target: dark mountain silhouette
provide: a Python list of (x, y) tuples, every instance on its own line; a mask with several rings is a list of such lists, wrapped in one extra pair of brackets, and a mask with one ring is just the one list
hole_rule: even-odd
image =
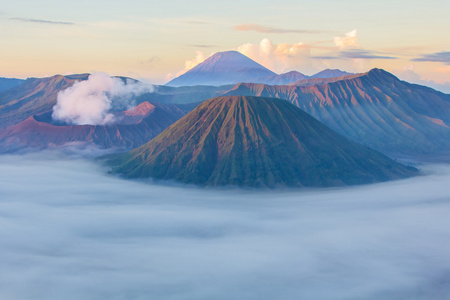
[(439, 92), (430, 88), (401, 81), (393, 75), (381, 69), (374, 69), (366, 73), (335, 78), (330, 82), (314, 85), (297, 85), (275, 86), (260, 84), (238, 84), (226, 95), (239, 95), (273, 97), (287, 100), (309, 113), (323, 123), (344, 136), (388, 154), (397, 155), (412, 155), (416, 157), (423, 155), (433, 155), (450, 151), (450, 95)]
[(261, 186), (274, 187), (279, 185), (286, 186), (333, 186), (359, 184), (390, 180), (416, 175), (417, 171), (413, 168), (404, 166), (376, 151), (347, 140), (292, 104), (280, 99), (234, 96), (214, 98), (205, 102), (149, 142), (138, 148), (124, 154), (109, 156), (109, 164), (113, 166), (112, 172), (132, 178), (152, 177), (156, 179), (173, 180), (194, 184), (219, 186), (230, 185), (257, 187)]

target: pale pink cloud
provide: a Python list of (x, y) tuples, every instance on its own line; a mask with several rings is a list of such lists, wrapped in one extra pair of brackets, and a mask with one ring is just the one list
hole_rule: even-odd
[(335, 44), (340, 50), (352, 48), (359, 48), (360, 46), (357, 41), (358, 41), (357, 29), (355, 29), (345, 34), (345, 36), (337, 36), (333, 39)]
[(201, 51), (196, 51), (196, 57), (192, 59), (188, 60), (185, 61), (185, 68), (177, 73), (175, 76), (176, 77), (177, 77), (185, 73), (193, 68), (205, 60), (206, 58), (203, 52)]
[(450, 93), (450, 66), (446, 71), (444, 67), (443, 71), (444, 75), (447, 70), (447, 77), (443, 76), (436, 76), (436, 73), (440, 75), (438, 70), (434, 69), (433, 72), (428, 73), (428, 72), (423, 73), (425, 70), (418, 70), (414, 64), (409, 64), (404, 66), (401, 70), (393, 70), (393, 73), (401, 79), (406, 81), (412, 83), (428, 86), (443, 92), (446, 93)]
[(247, 43), (237, 47), (237, 51), (238, 51), (270, 69), (276, 72), (281, 72), (294, 69), (310, 67), (312, 61), (309, 59), (310, 53), (310, 47), (301, 42), (294, 44), (282, 43), (276, 44), (266, 38), (265, 38), (258, 44)]

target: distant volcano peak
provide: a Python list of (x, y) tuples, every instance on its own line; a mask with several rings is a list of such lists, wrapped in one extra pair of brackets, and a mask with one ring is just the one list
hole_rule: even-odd
[[(252, 60), (246, 56), (239, 52), (234, 50), (230, 50), (232, 51), (228, 51), (218, 52), (214, 54), (205, 60), (204, 62), (212, 63), (223, 62), (242, 62), (254, 64), (257, 63)], [(258, 64), (261, 68), (262, 66)]]
[(217, 52), (190, 70), (167, 83), (166, 85), (175, 87), (182, 86), (194, 86), (198, 85), (215, 86), (227, 85), (241, 83), (261, 83), (273, 85), (284, 85), (307, 79), (341, 77), (341, 76), (353, 74), (336, 69), (332, 70), (328, 69), (311, 76), (307, 76), (297, 71), (292, 71), (282, 74), (277, 74), (241, 53), (233, 50), (231, 51)]
[(236, 72), (238, 77), (240, 73), (244, 72), (263, 73), (268, 73), (264, 76), (273, 75), (277, 75), (276, 74), (263, 66), (237, 51), (228, 51), (224, 52), (219, 52), (213, 55), (189, 71), (187, 71), (192, 73), (197, 72), (210, 73), (217, 72), (215, 73)]
[(216, 53), (184, 74), (170, 81), (165, 85), (174, 86), (213, 85), (211, 86), (216, 86), (239, 83), (240, 82), (259, 82), (268, 77), (278, 75), (263, 66), (237, 51), (225, 51)]

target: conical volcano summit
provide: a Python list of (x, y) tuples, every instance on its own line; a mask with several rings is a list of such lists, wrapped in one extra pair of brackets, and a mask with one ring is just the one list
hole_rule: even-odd
[(254, 187), (268, 187), (272, 188), (277, 186), (306, 187), (338, 186), (371, 183), (414, 176), (418, 172), (413, 168), (402, 165), (374, 150), (350, 141), (330, 129), (297, 107), (284, 100), (260, 97), (229, 96), (214, 98), (206, 101), (146, 144), (129, 152), (109, 157), (108, 162), (112, 167), (112, 172), (131, 178), (140, 178), (151, 177), (156, 179), (171, 180), (204, 186), (224, 186), (228, 185)]

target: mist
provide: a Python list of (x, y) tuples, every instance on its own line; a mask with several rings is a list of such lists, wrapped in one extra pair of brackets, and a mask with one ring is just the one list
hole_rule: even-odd
[(392, 182), (347, 188), (270, 191), (201, 189), (193, 187), (156, 185), (149, 182), (123, 180), (108, 175), (101, 166), (78, 156), (52, 152), (42, 152), (23, 155), (0, 155), (0, 299), (303, 299), (448, 299), (450, 295), (450, 197), (448, 186), (450, 179), (450, 165), (422, 165), (425, 176)]
[(126, 109), (135, 106), (134, 97), (153, 90), (153, 86), (139, 82), (130, 80), (123, 81), (122, 79), (111, 77), (107, 73), (98, 72), (90, 75), (87, 80), (77, 82), (72, 86), (60, 92), (57, 97), (57, 102), (53, 109), (52, 118), (56, 121), (61, 121), (69, 124), (78, 125), (102, 125), (114, 123), (114, 116), (111, 112), (112, 109)]

